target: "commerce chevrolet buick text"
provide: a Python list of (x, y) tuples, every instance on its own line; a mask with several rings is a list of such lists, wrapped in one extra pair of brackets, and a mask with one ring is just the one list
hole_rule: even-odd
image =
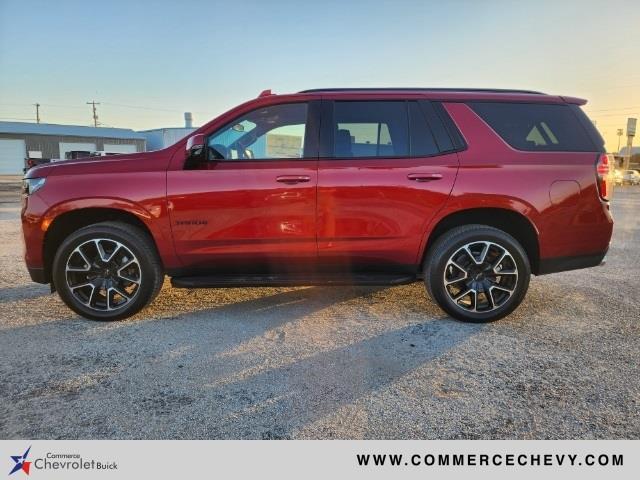
[(22, 220), (28, 270), (34, 282), (49, 283), (71, 309), (84, 317), (101, 320), (123, 319), (139, 311), (157, 295), (167, 274), (174, 288), (314, 285), (397, 285), (423, 280), (431, 296), (451, 317), (481, 323), (510, 314), (524, 298), (531, 276), (599, 265), (608, 250), (613, 224), (609, 208), (611, 158), (604, 153), (602, 138), (581, 110), (584, 99), (513, 90), (435, 89), (319, 89), (284, 95), (265, 93), (204, 125), (188, 137), (165, 150), (67, 161), (32, 167), (24, 178)]

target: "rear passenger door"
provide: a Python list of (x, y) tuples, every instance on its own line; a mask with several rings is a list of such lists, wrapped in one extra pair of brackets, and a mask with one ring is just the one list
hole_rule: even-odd
[(419, 260), (420, 248), (428, 223), (445, 202), (451, 192), (458, 166), (457, 150), (461, 147), (461, 138), (452, 139), (450, 127), (441, 116), (447, 114), (429, 102), (416, 100), (323, 100), (320, 157), (318, 168), (318, 190), (317, 211), (319, 260), (326, 265), (338, 265), (352, 269), (413, 269)]

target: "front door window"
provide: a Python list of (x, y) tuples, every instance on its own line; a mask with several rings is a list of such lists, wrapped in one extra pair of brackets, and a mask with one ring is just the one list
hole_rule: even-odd
[(304, 154), (305, 129), (307, 114), (307, 103), (292, 103), (263, 107), (250, 112), (235, 120), (210, 136), (207, 143), (209, 160), (257, 160), (302, 158)]

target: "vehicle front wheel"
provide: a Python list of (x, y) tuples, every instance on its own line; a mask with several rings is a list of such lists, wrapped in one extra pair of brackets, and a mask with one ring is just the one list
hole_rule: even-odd
[(437, 239), (426, 258), (424, 267), (425, 283), (430, 294), (440, 307), (453, 317), (464, 321), (475, 322), (487, 322), (497, 320), (511, 313), (522, 301), (528, 288), (531, 272), (530, 265), (526, 252), (517, 240), (505, 232), (492, 227), (481, 225), (467, 225), (450, 230)]
[(53, 282), (61, 298), (72, 310), (86, 318), (107, 321), (123, 319), (135, 314), (147, 305), (159, 293), (164, 277), (162, 267), (152, 240), (146, 232), (129, 224), (117, 222), (102, 222), (79, 229), (64, 240), (58, 249), (54, 258), (52, 269)]

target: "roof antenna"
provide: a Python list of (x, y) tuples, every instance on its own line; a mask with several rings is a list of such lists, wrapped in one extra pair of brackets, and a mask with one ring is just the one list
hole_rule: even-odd
[(259, 94), (258, 98), (274, 95), (273, 94), (271, 90), (272, 89), (266, 89), (268, 90), (264, 90)]

